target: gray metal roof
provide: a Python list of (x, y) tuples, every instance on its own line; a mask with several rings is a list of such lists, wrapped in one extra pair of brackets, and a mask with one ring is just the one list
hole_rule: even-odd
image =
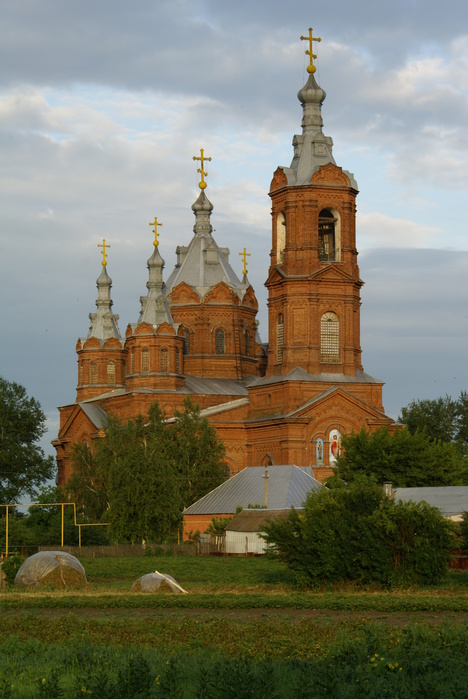
[(107, 272), (107, 268), (103, 264), (100, 276), (96, 282), (98, 293), (98, 297), (96, 301), (96, 312), (88, 314), (91, 322), (87, 338), (95, 337), (102, 342), (110, 338), (115, 338), (121, 340), (121, 337), (118, 326), (118, 322), (119, 316), (112, 312), (113, 301), (111, 299), (110, 292), (112, 285), (112, 281)]
[[(263, 505), (265, 490), (265, 468), (261, 466), (246, 468), (209, 493), (185, 510), (184, 514), (228, 514), (235, 513), (237, 507), (241, 506), (245, 508), (249, 505)], [(293, 465), (281, 465), (279, 466), (268, 466), (268, 486), (267, 505), (269, 510), (278, 510), (302, 507), (308, 492), (324, 487), (313, 477), (312, 467), (300, 467)]]
[(383, 382), (358, 369), (355, 376), (347, 376), (342, 373), (335, 373), (314, 375), (310, 374), (301, 367), (297, 367), (285, 375), (278, 375), (270, 377), (264, 377), (258, 380), (256, 385), (266, 385), (290, 381), (322, 382), (327, 381), (331, 383), (371, 383), (382, 384)]
[(394, 496), (395, 500), (405, 502), (412, 501), (418, 503), (424, 501), (430, 505), (438, 508), (444, 516), (451, 517), (462, 514), (464, 511), (468, 511), (468, 486), (443, 486), (438, 487), (423, 487), (399, 488), (394, 490)]
[(107, 425), (108, 417), (107, 413), (98, 405), (91, 403), (84, 402), (80, 402), (79, 404), (81, 408), (86, 415), (97, 429), (103, 428)]

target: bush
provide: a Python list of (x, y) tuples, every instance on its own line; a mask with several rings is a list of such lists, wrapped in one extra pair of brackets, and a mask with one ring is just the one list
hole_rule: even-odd
[(19, 555), (12, 555), (7, 558), (3, 563), (1, 569), (5, 575), (6, 583), (9, 585), (13, 585), (17, 572), (21, 566), (25, 559), (25, 558)]
[(437, 584), (446, 574), (450, 552), (455, 543), (455, 524), (443, 518), (439, 510), (424, 503), (397, 503), (385, 495), (380, 487), (371, 480), (360, 478), (346, 488), (310, 492), (303, 511), (293, 510), (287, 520), (271, 522), (265, 527), (267, 542), (276, 548), (278, 555), (294, 571), (299, 582), (308, 585), (326, 582), (356, 581), (365, 585), (375, 583), (387, 587), (417, 584)]

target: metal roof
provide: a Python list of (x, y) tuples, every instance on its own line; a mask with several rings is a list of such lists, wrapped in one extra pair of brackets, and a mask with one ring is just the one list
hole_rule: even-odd
[(108, 415), (100, 406), (95, 404), (89, 403), (80, 402), (79, 406), (97, 429), (103, 428), (107, 425), (108, 419)]
[(407, 502), (412, 501), (418, 503), (424, 501), (430, 505), (438, 508), (444, 516), (449, 517), (460, 515), (465, 511), (468, 511), (468, 486), (442, 486), (438, 487), (423, 487), (399, 488), (394, 490), (394, 497), (396, 501)]
[[(233, 514), (239, 506), (246, 508), (250, 505), (263, 505), (265, 493), (265, 466), (247, 467), (186, 509), (183, 514)], [(268, 466), (268, 481), (267, 504), (269, 510), (278, 510), (302, 507), (309, 492), (323, 487), (313, 476), (312, 467), (300, 467), (293, 465)]]

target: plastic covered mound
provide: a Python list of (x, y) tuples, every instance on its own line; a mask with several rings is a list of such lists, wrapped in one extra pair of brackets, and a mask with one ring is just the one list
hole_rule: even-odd
[(156, 570), (155, 572), (144, 575), (135, 581), (132, 586), (131, 591), (137, 592), (180, 593), (187, 593), (175, 580), (172, 576), (159, 573)]
[(43, 586), (50, 586), (58, 588), (69, 587), (80, 587), (86, 585), (87, 581), (85, 571), (78, 559), (70, 554), (59, 551), (44, 551), (33, 555), (27, 558), (20, 567), (16, 575), (14, 583), (20, 586), (32, 586), (37, 588)]

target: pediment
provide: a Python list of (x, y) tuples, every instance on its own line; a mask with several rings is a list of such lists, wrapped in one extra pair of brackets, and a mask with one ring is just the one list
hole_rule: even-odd
[(86, 340), (83, 345), (83, 349), (100, 349), (101, 347), (101, 341), (94, 337), (91, 337)]
[(186, 282), (182, 282), (175, 287), (174, 287), (168, 297), (171, 300), (172, 304), (201, 304), (201, 298), (199, 294), (190, 286)]
[(316, 184), (326, 184), (352, 186), (348, 176), (343, 172), (342, 168), (337, 166), (332, 163), (328, 163), (320, 167), (312, 176), (310, 182)]
[(247, 289), (242, 300), (242, 305), (253, 309), (258, 310), (258, 303), (252, 286), (250, 285)]
[(232, 288), (222, 281), (215, 285), (211, 291), (207, 293), (203, 301), (204, 304), (217, 303), (227, 303), (235, 305), (239, 305), (239, 299), (236, 294), (233, 293)]
[[(82, 436), (95, 434), (102, 429), (102, 425), (93, 421), (80, 404), (76, 404), (65, 423), (60, 429), (58, 436), (59, 439), (65, 437), (71, 441), (80, 441)], [(91, 404), (90, 414), (92, 414), (93, 409), (101, 414), (106, 414), (100, 407)]]
[(392, 424), (393, 420), (371, 405), (353, 395), (340, 386), (335, 386), (303, 404), (286, 416), (288, 418), (310, 418), (316, 426), (321, 424), (326, 425), (340, 420), (348, 424), (348, 433), (352, 430), (359, 431), (362, 426), (378, 420), (387, 424)]
[(282, 167), (278, 167), (275, 172), (272, 179), (270, 186), (270, 192), (280, 188), (287, 185), (287, 177), (284, 172)]
[(274, 284), (274, 283), (282, 281), (285, 277), (285, 276), (281, 269), (277, 266), (270, 272), (270, 273), (265, 283), (266, 287), (270, 284)]
[(153, 335), (154, 333), (153, 326), (145, 322), (144, 323), (140, 323), (135, 329), (133, 333), (134, 336), (143, 335)]
[(156, 335), (170, 335), (175, 336), (176, 334), (175, 328), (171, 324), (167, 322), (162, 322), (164, 323), (159, 324), (156, 330)]
[(121, 343), (117, 338), (113, 337), (112, 338), (108, 338), (104, 343), (103, 347), (109, 349), (113, 348), (118, 349), (122, 349), (122, 347)]
[[(357, 283), (356, 282), (355, 278), (345, 271), (339, 263), (328, 263), (308, 277), (309, 279), (318, 280), (341, 281)], [(360, 286), (364, 283), (360, 282)]]

